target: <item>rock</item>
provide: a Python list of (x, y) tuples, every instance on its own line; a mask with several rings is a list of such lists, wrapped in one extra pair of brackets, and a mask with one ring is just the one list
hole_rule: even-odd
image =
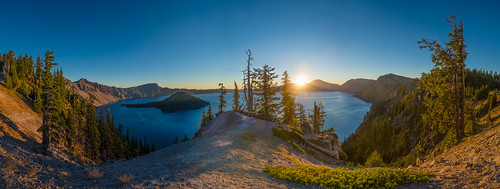
[(194, 96), (187, 92), (178, 92), (161, 101), (156, 101), (143, 104), (124, 104), (124, 106), (129, 107), (140, 107), (138, 108), (147, 107), (154, 107), (160, 109), (162, 112), (171, 113), (179, 111), (186, 110), (198, 109), (208, 105), (209, 103), (200, 99), (200, 98)]

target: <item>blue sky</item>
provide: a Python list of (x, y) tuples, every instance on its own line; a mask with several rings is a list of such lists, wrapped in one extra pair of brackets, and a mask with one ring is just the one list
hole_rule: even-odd
[(246, 61), (245, 49), (252, 49), (255, 60), (254, 66), (260, 67), (266, 64), (275, 67), (278, 74), (288, 69), (292, 77), (305, 76), (310, 80), (318, 78), (340, 84), (351, 78), (375, 78), (388, 72), (411, 77), (419, 77), (422, 72), (427, 72), (433, 67), (428, 50), (419, 50), (417, 43), (422, 37), (442, 41), (448, 40), (447, 34), (451, 28), (445, 21), (453, 12), (464, 23), (466, 43), (470, 54), (466, 63), (468, 67), (500, 71), (500, 62), (498, 58), (500, 51), (500, 3), (493, 1), (332, 1), (278, 1), (274, 0), (260, 1), (193, 1), (189, 0), (173, 1), (20, 1), (2, 2), (0, 14), (0, 52), (14, 50), (16, 54), (25, 53), (35, 56), (48, 50), (55, 50), (56, 62), (61, 63), (66, 77), (72, 80), (83, 78), (109, 85), (124, 87), (154, 82), (166, 87), (215, 88), (220, 81), (231, 87), (234, 80), (240, 84)]

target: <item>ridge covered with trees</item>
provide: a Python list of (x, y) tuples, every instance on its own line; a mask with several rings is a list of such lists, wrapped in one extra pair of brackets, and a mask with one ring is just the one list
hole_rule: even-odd
[(64, 78), (62, 68), (54, 70), (52, 69), (59, 64), (55, 62), (54, 51), (47, 51), (44, 55), (43, 60), (40, 54), (35, 58), (26, 54), (24, 56), (20, 55), (16, 58), (15, 54), (11, 49), (9, 52), (0, 54), (0, 81), (2, 81), (6, 88), (15, 90), (27, 99), (34, 111), (42, 114), (42, 126), (38, 129), (42, 134), (42, 147), (47, 153), (54, 147), (62, 149), (72, 154), (80, 163), (99, 163), (106, 160), (117, 160), (123, 158), (129, 158), (145, 154), (154, 150), (154, 146), (147, 145), (145, 139), (139, 139), (130, 136), (127, 128), (127, 133), (123, 135), (123, 126), (115, 127), (113, 117), (108, 109), (105, 117), (103, 108), (97, 110), (93, 105), (93, 98), (83, 98), (66, 88), (66, 79)]
[[(421, 79), (415, 79), (400, 86), (395, 92), (379, 102), (374, 102), (370, 110), (357, 130), (343, 142), (342, 149), (347, 153), (349, 161), (355, 164), (365, 164), (373, 152), (379, 153), (384, 163), (397, 166), (406, 166), (415, 164), (417, 158), (423, 158), (429, 155), (437, 155), (457, 143), (465, 136), (471, 135), (477, 132), (479, 118), (485, 116), (496, 104), (496, 98), (500, 83), (500, 76), (496, 73), (473, 69), (467, 69), (465, 63), (467, 55), (466, 47), (464, 43), (462, 23), (457, 24), (454, 15), (447, 20), (453, 28), (449, 34), (450, 40), (444, 44), (423, 39), (418, 43), (424, 45), (420, 48), (428, 48), (432, 53), (432, 61), (435, 67), (428, 73), (423, 73)], [(478, 103), (486, 99), (488, 103)]]

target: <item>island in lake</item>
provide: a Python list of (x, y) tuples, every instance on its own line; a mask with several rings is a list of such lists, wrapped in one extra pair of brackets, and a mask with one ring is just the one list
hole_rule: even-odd
[(161, 101), (155, 101), (143, 104), (124, 104), (121, 106), (132, 107), (144, 108), (147, 107), (154, 107), (160, 109), (162, 112), (171, 113), (184, 110), (189, 110), (198, 109), (208, 105), (209, 103), (187, 92), (178, 92)]

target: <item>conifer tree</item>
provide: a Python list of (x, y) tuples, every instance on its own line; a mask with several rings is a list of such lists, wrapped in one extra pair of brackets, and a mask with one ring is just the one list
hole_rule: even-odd
[(88, 103), (87, 106), (86, 114), (87, 130), (88, 128), (87, 136), (88, 140), (87, 144), (88, 156), (95, 161), (99, 160), (100, 154), (101, 138), (100, 133), (98, 127), (97, 117), (95, 109), (91, 103)]
[(283, 74), (283, 76), (282, 80), (283, 84), (281, 93), (282, 97), (281, 101), (282, 111), (282, 122), (285, 124), (294, 126), (298, 124), (296, 113), (295, 104), (295, 93), (292, 91), (291, 86), (291, 82), (288, 74), (286, 70)]
[(215, 119), (214, 118), (212, 111), (211, 104), (209, 104), (206, 116), (207, 116), (207, 120), (206, 118), (207, 122), (209, 120)]
[(432, 55), (432, 60), (434, 67), (429, 74), (423, 74), (422, 79), (422, 87), (427, 93), (424, 99), (424, 103), (426, 110), (422, 117), (423, 121), (431, 130), (436, 131), (442, 134), (449, 133), (448, 130), (454, 128), (455, 132), (453, 132), (457, 140), (460, 140), (463, 135), (464, 130), (465, 98), (465, 61), (467, 57), (466, 46), (464, 43), (463, 30), (463, 23), (457, 24), (454, 14), (447, 21), (453, 28), (449, 35), (450, 41), (445, 43), (443, 47), (436, 40), (432, 41), (423, 39), (417, 43), (423, 44), (420, 48), (427, 48), (434, 53)]
[(237, 83), (235, 82), (234, 81), (235, 90), (234, 88), (233, 97), (233, 107), (232, 105), (233, 110), (240, 110), (241, 108), (240, 100), (240, 96)]
[(36, 61), (35, 68), (36, 68), (35, 71), (35, 81), (34, 83), (39, 86), (41, 86), (43, 71), (43, 64), (41, 59), (40, 54), (39, 54)]
[(219, 98), (219, 113), (218, 111), (217, 115), (223, 113), (224, 111), (225, 106), (226, 108), (226, 99), (225, 101), (224, 97), (226, 93), (226, 90), (223, 84), (224, 83), (219, 83), (220, 88), (219, 89), (220, 93)]
[(309, 115), (309, 119), (312, 126), (313, 131), (315, 134), (319, 134), (322, 133), (325, 122), (326, 112), (324, 111), (324, 107), (321, 102), (318, 105), (315, 100), (314, 105), (314, 106), (312, 114)]
[(247, 83), (245, 88), (247, 91), (247, 95), (246, 93), (247, 99), (246, 98), (247, 111), (250, 112), (254, 112), (253, 89), (253, 83), (252, 78), (251, 76), (253, 75), (250, 68), (251, 64), (251, 61), (254, 61), (254, 59), (251, 55), (253, 54), (249, 48), (246, 52), (246, 53), (248, 57), (247, 64), (246, 77), (246, 81)]
[(307, 118), (306, 113), (304, 107), (301, 103), (296, 103), (297, 111), (298, 111), (297, 114), (298, 121), (302, 124), (307, 122), (308, 121)]
[(274, 68), (267, 65), (264, 65), (262, 69), (258, 68), (259, 69), (254, 69), (254, 79), (255, 89), (254, 93), (257, 97), (255, 106), (259, 114), (269, 117), (275, 118), (277, 113), (279, 109), (279, 105), (278, 103), (279, 97), (276, 96), (276, 92), (277, 84), (273, 80), (278, 77), (274, 72)]

